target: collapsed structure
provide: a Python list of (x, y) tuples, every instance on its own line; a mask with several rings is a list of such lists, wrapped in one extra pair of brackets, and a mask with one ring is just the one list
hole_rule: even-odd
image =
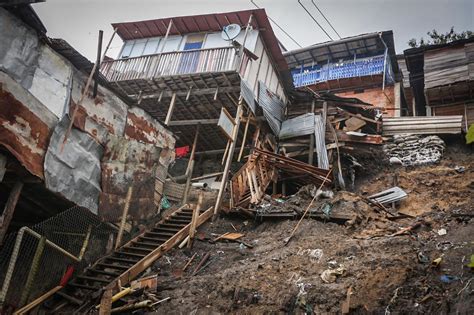
[[(397, 158), (403, 166), (439, 162), (446, 146), (439, 137), (421, 137), (432, 134), (458, 134), (472, 123), (472, 40), (407, 50), (404, 57), (396, 56), (392, 31), (364, 34), (286, 52), (276, 37), (264, 9), (177, 17), (111, 24), (124, 43), (116, 60), (103, 54), (94, 65), (63, 40), (47, 38), (45, 29), (29, 5), (0, 7), (0, 26), (10, 31), (0, 34), (0, 98), (2, 109), (0, 113), (0, 181), (2, 213), (0, 242), (8, 232), (13, 232), (3, 248), (0, 301), (3, 307), (20, 308), (26, 312), (39, 306), (53, 312), (72, 309), (89, 310), (97, 303), (110, 308), (114, 295), (177, 244), (191, 244), (198, 227), (221, 212), (264, 218), (261, 208), (315, 185), (320, 188), (309, 194), (320, 196), (322, 187), (354, 190), (358, 152), (376, 151), (382, 153), (382, 143), (389, 158)], [(54, 277), (42, 287), (33, 287), (36, 271), (24, 271), (28, 279), (13, 275), (18, 260), (26, 259), (25, 268), (39, 264), (44, 246), (63, 255), (60, 286)], [(59, 214), (60, 218), (77, 212), (89, 220), (76, 230), (66, 224), (60, 229), (39, 233), (35, 224)], [(304, 217), (312, 202), (304, 212), (297, 200), (298, 211), (263, 211), (271, 218)], [(394, 187), (386, 199), (393, 204), (408, 195), (398, 187)], [(323, 203), (310, 217), (330, 218), (331, 206)], [(379, 212), (387, 210), (381, 201), (371, 197), (363, 199), (365, 207), (375, 206)], [(438, 70), (455, 68), (442, 65), (447, 58), (457, 65), (451, 76), (439, 77)], [(20, 250), (24, 231), (33, 237), (35, 246)], [(62, 244), (48, 232), (80, 237)], [(192, 187), (211, 187), (210, 197), (203, 201), (203, 192)], [(17, 287), (29, 293), (21, 294), (10, 286), (11, 280), (21, 282)], [(338, 218), (344, 222), (352, 220), (340, 213)], [(73, 281), (71, 265), (77, 267)], [(26, 225), (31, 228), (14, 233)], [(420, 136), (404, 136), (409, 132)]]

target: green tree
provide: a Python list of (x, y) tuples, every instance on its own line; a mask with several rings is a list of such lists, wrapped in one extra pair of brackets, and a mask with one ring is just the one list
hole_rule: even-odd
[(464, 31), (460, 33), (455, 32), (453, 27), (451, 27), (450, 31), (446, 33), (440, 33), (434, 29), (432, 31), (426, 32), (430, 39), (426, 40), (422, 37), (418, 42), (414, 37), (408, 41), (408, 45), (413, 48), (425, 46), (429, 45), (444, 44), (454, 41), (462, 39), (467, 39), (473, 37), (474, 33), (471, 31)]

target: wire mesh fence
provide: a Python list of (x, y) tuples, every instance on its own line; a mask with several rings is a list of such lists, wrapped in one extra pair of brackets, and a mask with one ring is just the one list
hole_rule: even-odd
[(76, 274), (96, 261), (100, 257), (112, 250), (117, 230), (112, 225), (102, 222), (97, 215), (82, 207), (75, 206), (57, 215), (30, 228), (24, 227), (17, 232), (8, 235), (0, 249), (0, 283), (2, 284), (0, 294), (0, 302), (3, 310), (18, 308), (30, 302), (45, 292), (58, 285), (68, 268), (73, 268)]

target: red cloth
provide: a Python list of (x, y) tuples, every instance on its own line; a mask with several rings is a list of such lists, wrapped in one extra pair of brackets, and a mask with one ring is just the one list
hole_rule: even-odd
[(61, 280), (59, 285), (63, 287), (66, 286), (66, 285), (71, 278), (73, 274), (74, 270), (74, 267), (71, 265), (69, 265), (66, 270), (66, 271)]
[(181, 158), (187, 156), (190, 150), (190, 146), (183, 146), (185, 147), (181, 147), (175, 148), (176, 157), (179, 158)]

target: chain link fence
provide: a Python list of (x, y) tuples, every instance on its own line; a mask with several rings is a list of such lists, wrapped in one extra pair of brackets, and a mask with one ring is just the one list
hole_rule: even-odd
[(58, 285), (68, 268), (74, 268), (74, 274), (81, 272), (84, 268), (92, 264), (100, 257), (113, 250), (117, 229), (112, 225), (102, 222), (99, 217), (85, 208), (75, 206), (49, 219), (29, 228), (25, 226), (17, 232), (9, 234), (5, 239), (0, 251), (0, 282), (1, 286), (0, 297), (1, 306), (4, 312), (25, 305), (52, 288)]

